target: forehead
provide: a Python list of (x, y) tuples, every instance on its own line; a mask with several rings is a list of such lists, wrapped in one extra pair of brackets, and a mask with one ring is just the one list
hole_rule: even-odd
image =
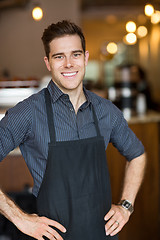
[(58, 52), (69, 52), (77, 50), (82, 50), (83, 52), (81, 40), (79, 36), (77, 35), (65, 35), (59, 38), (56, 38), (50, 42), (50, 53), (52, 54)]

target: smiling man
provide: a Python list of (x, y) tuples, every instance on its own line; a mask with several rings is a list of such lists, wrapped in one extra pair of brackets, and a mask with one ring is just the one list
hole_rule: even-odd
[(70, 94), (71, 101), (73, 105), (76, 112), (81, 104), (86, 100), (85, 95), (83, 91), (83, 80), (85, 73), (85, 67), (87, 66), (89, 54), (88, 52), (83, 50), (81, 41), (79, 36), (75, 34), (76, 35), (66, 35), (62, 37), (53, 39), (50, 44), (50, 50), (49, 57), (44, 58), (46, 65), (49, 71), (51, 71), (53, 80), (60, 90), (67, 94)]
[[(44, 32), (42, 38), (46, 55), (44, 59), (47, 69), (52, 73), (52, 79), (46, 88), (26, 99), (7, 111), (6, 115), (0, 123), (0, 157), (1, 161), (14, 147), (19, 146), (23, 156), (34, 179), (33, 193), (37, 198), (37, 206), (38, 214), (28, 214), (24, 212), (10, 199), (0, 190), (0, 212), (16, 225), (22, 232), (38, 240), (48, 239), (67, 240), (117, 240), (117, 234), (127, 222), (132, 212), (135, 199), (143, 178), (146, 161), (143, 145), (127, 125), (122, 113), (108, 100), (100, 97), (84, 88), (83, 81), (89, 55), (85, 48), (85, 39), (81, 30), (77, 25), (68, 21), (63, 21), (50, 25)], [(109, 175), (106, 159), (106, 148), (110, 141), (127, 159), (122, 192), (119, 203), (113, 204), (111, 200), (111, 193)]]

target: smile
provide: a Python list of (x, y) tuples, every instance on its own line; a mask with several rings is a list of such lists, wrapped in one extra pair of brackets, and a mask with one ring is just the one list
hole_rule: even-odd
[(61, 74), (65, 77), (71, 77), (75, 76), (78, 72), (77, 71), (75, 72), (69, 72), (63, 73)]

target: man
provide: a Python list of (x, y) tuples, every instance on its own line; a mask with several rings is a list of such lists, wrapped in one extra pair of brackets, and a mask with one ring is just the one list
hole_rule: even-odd
[[(0, 194), (0, 212), (16, 225), (22, 232), (38, 240), (46, 239), (91, 240), (117, 239), (117, 234), (128, 221), (132, 211), (135, 199), (143, 178), (146, 159), (145, 158), (144, 149), (141, 143), (129, 128), (120, 111), (109, 101), (99, 97), (83, 88), (83, 80), (86, 66), (88, 61), (89, 53), (85, 49), (85, 40), (80, 28), (73, 23), (66, 21), (62, 21), (51, 25), (44, 31), (42, 39), (44, 44), (46, 55), (44, 59), (47, 69), (52, 73), (52, 79), (47, 88), (32, 96), (10, 109), (0, 123), (0, 158), (2, 159), (13, 149), (19, 145), (23, 156), (34, 179), (33, 193), (37, 198), (37, 203), (38, 215), (25, 213), (11, 200), (1, 191)], [(127, 159), (123, 190), (120, 201), (117, 205), (111, 203), (111, 195), (108, 170), (106, 163), (106, 156), (105, 151), (109, 142), (112, 142), (117, 148)]]

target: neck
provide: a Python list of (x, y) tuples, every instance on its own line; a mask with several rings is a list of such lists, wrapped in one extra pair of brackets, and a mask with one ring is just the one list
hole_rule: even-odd
[(55, 82), (54, 82), (57, 86), (64, 94), (68, 94), (69, 96), (69, 98), (74, 108), (76, 114), (79, 108), (86, 100), (86, 99), (83, 89), (83, 84), (81, 83), (78, 88), (74, 89), (66, 89), (61, 87)]
[(86, 100), (86, 99), (83, 89), (80, 90), (82, 91), (70, 92), (66, 93), (68, 94), (71, 102), (73, 106), (76, 113), (77, 113), (79, 108)]

